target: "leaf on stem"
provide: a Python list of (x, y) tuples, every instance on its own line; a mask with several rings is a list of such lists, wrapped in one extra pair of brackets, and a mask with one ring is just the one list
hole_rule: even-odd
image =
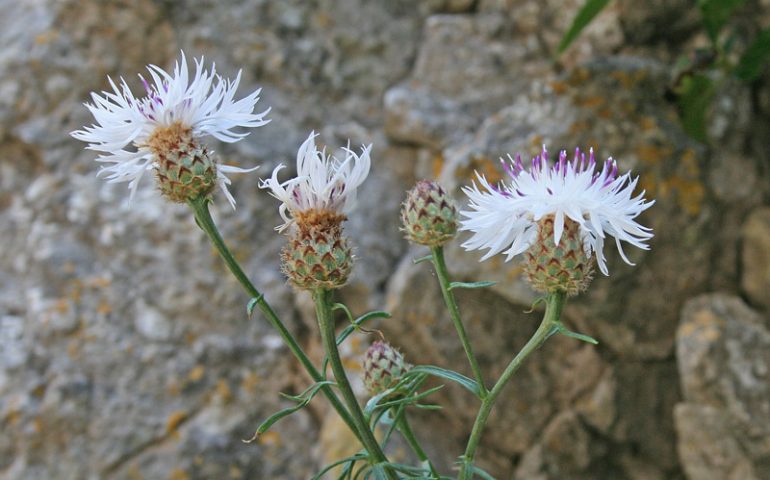
[(327, 385), (335, 385), (334, 381), (323, 381), (315, 383), (299, 395), (294, 396), (285, 394), (281, 394), (283, 397), (299, 403), (297, 405), (284, 409), (272, 415), (260, 424), (252, 438), (242, 441), (245, 443), (251, 443), (256, 440), (259, 436), (263, 434), (274, 424), (281, 419), (305, 407), (312, 399), (321, 388)]
[(735, 70), (736, 75), (744, 81), (751, 81), (756, 79), (762, 73), (762, 67), (770, 58), (770, 27), (760, 32), (755, 40), (746, 50), (741, 57), (738, 65)]
[(465, 288), (469, 289), (484, 288), (492, 286), (498, 282), (492, 281), (487, 281), (465, 282), (455, 282), (450, 282), (449, 290), (452, 290), (456, 288)]
[(338, 466), (349, 462), (354, 463), (360, 460), (365, 460), (368, 456), (364, 453), (360, 452), (348, 457), (343, 459), (327, 465), (315, 475), (313, 476), (311, 480), (320, 480), (323, 475), (334, 468)]
[[(347, 312), (350, 323), (336, 338), (336, 343), (339, 347), (354, 331), (360, 330), (369, 333), (373, 332), (362, 328), (362, 325), (370, 320), (377, 318), (382, 318), (384, 319), (391, 318), (391, 314), (384, 311), (370, 311), (354, 320), (352, 320), (352, 315), (347, 307), (338, 303), (332, 308), (337, 309), (343, 309)], [(323, 362), (321, 371), (325, 373), (329, 361), (328, 356), (325, 356)]]
[(480, 389), (477, 382), (459, 373), (439, 367), (430, 365), (419, 365), (412, 368), (406, 375), (410, 375), (420, 373), (431, 375), (455, 382), (467, 389), (480, 399), (481, 397)]
[(247, 305), (247, 314), (250, 319), (252, 315), (254, 308), (263, 300), (264, 296), (265, 295), (261, 294), (257, 297), (255, 297), (250, 300)]
[(563, 325), (559, 325), (557, 332), (563, 335), (582, 341), (595, 345), (599, 343), (597, 340), (590, 336), (572, 331), (569, 330), (565, 327)]
[(558, 53), (563, 53), (579, 35), (590, 23), (608, 4), (610, 0), (587, 0), (576, 15), (569, 29), (565, 34), (558, 47)]
[(416, 265), (427, 261), (431, 261), (433, 259), (433, 255), (432, 254), (428, 254), (428, 255), (421, 257), (418, 258), (413, 260), (413, 264)]

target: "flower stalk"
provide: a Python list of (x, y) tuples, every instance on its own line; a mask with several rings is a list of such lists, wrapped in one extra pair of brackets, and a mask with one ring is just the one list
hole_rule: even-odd
[(451, 288), (451, 283), (449, 279), (449, 274), (446, 265), (442, 246), (431, 247), (431, 257), (439, 282), (443, 297), (449, 311), (450, 316), (469, 362), (474, 375), (479, 387), (480, 398), (484, 399), (488, 392), (484, 382), (482, 373), (461, 319), (459, 308)]
[(349, 382), (342, 363), (336, 342), (335, 327), (332, 313), (331, 290), (320, 288), (313, 293), (319, 326), (325, 351), (339, 390), (350, 412), (354, 426), (358, 430), (359, 438), (370, 456), (370, 461), (374, 464), (383, 464), (385, 473), (389, 479), (394, 480), (398, 479), (398, 475), (387, 465), (387, 459), (368, 424)]
[(437, 480), (441, 478), (428, 456), (422, 448), (410, 426), (405, 410), (397, 421), (397, 427), (420, 461), (427, 466), (431, 474), (430, 480)]
[(458, 480), (471, 480), (473, 476), (473, 471), (472, 467), (474, 456), (489, 416), (498, 397), (513, 375), (528, 357), (532, 353), (537, 349), (552, 335), (564, 330), (559, 318), (566, 299), (566, 293), (560, 292), (547, 294), (546, 301), (546, 309), (539, 327), (530, 339), (509, 364), (488, 394), (483, 400), (475, 421), (463, 456)]
[[(291, 351), (315, 382), (319, 382), (325, 380), (324, 376), (316, 369), (297, 341), (278, 317), (267, 301), (248, 278), (228, 248), (211, 216), (208, 206), (209, 200), (205, 197), (200, 197), (188, 202), (194, 213), (197, 224), (205, 232), (233, 275), (248, 294), (255, 298), (258, 306), (268, 321), (278, 332)], [(361, 440), (358, 430), (351, 416), (329, 385), (320, 388), (330, 402), (332, 406), (351, 430)]]

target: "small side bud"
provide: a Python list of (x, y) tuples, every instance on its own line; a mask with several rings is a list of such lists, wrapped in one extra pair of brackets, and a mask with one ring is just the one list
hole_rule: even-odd
[(302, 289), (313, 291), (320, 288), (329, 289), (336, 289), (342, 287), (347, 281), (352, 269), (353, 260), (351, 250), (345, 237), (341, 235), (341, 229), (308, 228), (294, 233), (281, 253), (282, 270), (288, 278), (290, 283)]
[(455, 203), (438, 183), (431, 181), (421, 180), (409, 191), (401, 212), (403, 227), (407, 239), (414, 243), (434, 247), (444, 245), (456, 235), (458, 224), (458, 215)]
[(396, 385), (401, 379), (413, 366), (406, 363), (402, 354), (385, 341), (375, 341), (366, 351), (363, 363), (364, 373), (364, 383), (367, 390), (372, 396), (376, 395)]
[(193, 138), (191, 128), (182, 126), (179, 122), (170, 126), (158, 128), (148, 140), (147, 144), (157, 159), (155, 169), (157, 183), (163, 195), (174, 203), (181, 203), (210, 194), (217, 185), (217, 166), (207, 149)]
[(552, 215), (545, 217), (538, 222), (538, 234), (537, 239), (526, 253), (526, 260), (524, 270), (530, 283), (535, 290), (546, 293), (564, 292), (570, 297), (586, 290), (592, 280), (593, 272), (593, 258), (584, 246), (577, 223), (569, 219), (565, 219), (563, 232), (558, 247), (554, 241), (554, 219)]

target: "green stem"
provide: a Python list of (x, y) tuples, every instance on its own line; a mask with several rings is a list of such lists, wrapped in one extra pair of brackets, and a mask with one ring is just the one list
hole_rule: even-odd
[(471, 344), (463, 325), (458, 307), (453, 293), (450, 288), (451, 285), (448, 272), (446, 265), (442, 246), (431, 247), (432, 258), (444, 299), (450, 314), (453, 323), (463, 347), (479, 387), (480, 396), (483, 400), (487, 394), (487, 389), (479, 366), (476, 358), (473, 352)]
[[(203, 196), (188, 202), (194, 212), (196, 220), (201, 229), (206, 233), (231, 272), (250, 296), (257, 299), (257, 304), (269, 322), (278, 332), (295, 356), (307, 371), (315, 382), (326, 380), (312, 363), (296, 340), (277, 316), (267, 301), (247, 277), (223, 240), (210, 214), (208, 207), (208, 199)], [(352, 418), (330, 386), (326, 385), (320, 388), (330, 402), (332, 406), (353, 432), (360, 439), (359, 435)]]
[(428, 465), (431, 473), (431, 480), (441, 479), (439, 474), (418, 441), (409, 424), (405, 410), (398, 420), (398, 429), (404, 437), (421, 462)]
[(465, 452), (462, 458), (462, 463), (458, 480), (471, 480), (473, 476), (472, 466), (476, 449), (480, 440), (483, 430), (496, 400), (512, 376), (522, 364), (527, 357), (544, 343), (550, 336), (559, 331), (561, 327), (560, 316), (565, 300), (565, 293), (552, 293), (547, 296), (545, 313), (540, 325), (533, 335), (521, 350), (508, 365), (496, 383), (483, 400), (471, 432)]
[[(369, 426), (347, 378), (336, 343), (335, 327), (332, 314), (331, 291), (324, 289), (319, 289), (314, 292), (314, 297), (318, 322), (325, 350), (338, 388), (352, 416), (353, 423), (358, 430), (362, 443), (375, 463), (387, 463), (387, 459)], [(384, 464), (384, 469), (389, 479), (399, 479), (390, 466)]]

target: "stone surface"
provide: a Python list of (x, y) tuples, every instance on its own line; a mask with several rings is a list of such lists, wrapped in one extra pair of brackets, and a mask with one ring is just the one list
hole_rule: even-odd
[[(477, 170), (496, 180), (502, 177), (496, 159), (508, 153), (590, 146), (640, 175), (640, 184), (657, 203), (641, 220), (656, 232), (649, 252), (627, 249), (637, 267), (626, 266), (608, 244), (610, 278), (598, 276), (587, 294), (571, 301), (564, 312), (567, 325), (600, 339), (598, 348), (558, 336), (534, 355), (504, 393), (482, 442), (478, 461), (497, 478), (613, 480), (767, 478), (767, 321), (733, 297), (743, 292), (754, 309), (767, 310), (766, 212), (770, 193), (770, 86), (767, 74), (751, 85), (724, 76), (707, 113), (710, 144), (695, 143), (682, 132), (675, 103), (668, 99), (678, 56), (704, 43), (697, 14), (688, 1), (612, 2), (556, 62), (553, 53), (583, 0), (432, 0), (206, 1), (0, 0), (0, 425), (0, 479), (99, 478), (247, 478), (302, 479), (353, 447), (320, 397), (305, 410), (278, 423), (260, 442), (244, 444), (262, 419), (289, 404), (277, 392), (299, 393), (311, 383), (261, 316), (243, 314), (247, 301), (183, 206), (165, 204), (148, 180), (129, 207), (126, 188), (97, 180), (95, 156), (67, 133), (93, 121), (83, 105), (90, 91), (108, 88), (107, 76), (124, 77), (134, 89), (147, 62), (169, 67), (180, 50), (216, 62), (218, 71), (229, 78), (242, 69), (241, 93), (262, 86), (262, 103), (272, 106), (272, 122), (236, 144), (209, 144), (225, 163), (262, 166), (257, 175), (234, 176), (235, 212), (217, 195), (213, 214), (244, 268), (317, 362), (321, 359), (311, 299), (288, 288), (276, 260), (284, 239), (272, 230), (280, 221), (274, 199), (256, 185), (277, 163), (292, 164), (298, 146), (313, 129), (330, 148), (374, 143), (372, 173), (346, 226), (357, 260), (351, 280), (339, 296), (357, 314), (387, 306), (395, 316), (377, 325), (411, 362), (436, 364), (470, 374), (428, 264), (411, 264), (426, 251), (409, 247), (398, 230), (402, 195), (418, 178), (438, 178), (462, 204), (461, 189)], [(536, 297), (521, 277), (518, 260), (477, 262), (480, 255), (461, 250), (462, 235), (446, 248), (449, 268), (456, 280), (496, 280), (492, 289), (457, 292), (468, 328), (488, 378), (498, 373), (536, 327), (539, 312), (524, 314)], [(418, 436), (446, 474), (463, 448), (478, 402), (451, 384), (433, 398), (445, 408), (438, 412), (410, 412)], [(765, 25), (767, 17), (747, 8), (737, 25)], [(357, 333), (345, 351), (362, 351), (370, 336)], [(409, 460), (398, 440), (392, 447), (394, 458)], [(686, 304), (705, 291), (725, 292)]]
[(770, 208), (765, 207), (752, 212), (742, 226), (742, 244), (741, 263), (742, 267), (741, 286), (743, 290), (752, 302), (765, 308), (770, 308)]
[(685, 471), (690, 479), (753, 479), (765, 478), (769, 476), (770, 426), (770, 332), (765, 325), (763, 317), (752, 310), (736, 297), (724, 294), (713, 294), (695, 298), (685, 305), (677, 334), (677, 358), (682, 386), (684, 402), (677, 405), (675, 412), (679, 454)]

